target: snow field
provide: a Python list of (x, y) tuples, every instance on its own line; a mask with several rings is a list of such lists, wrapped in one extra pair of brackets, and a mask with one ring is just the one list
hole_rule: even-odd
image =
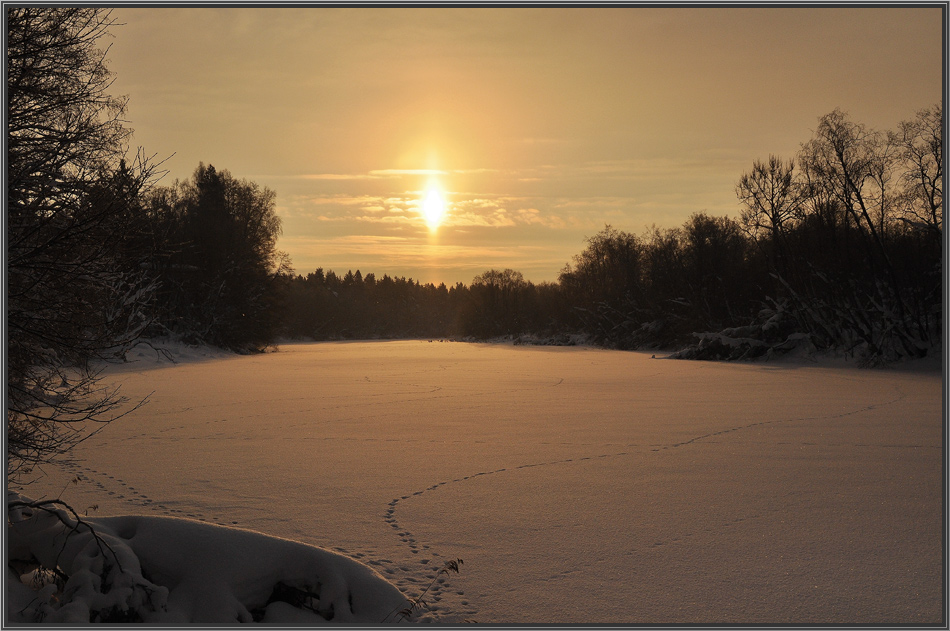
[[(132, 400), (151, 394), (149, 404), (77, 447), (75, 465), (55, 470), (29, 488), (30, 496), (61, 497), (79, 511), (97, 503), (96, 515), (168, 515), (245, 528), (333, 550), (364, 563), (412, 597), (436, 578), (423, 621), (528, 623), (923, 623), (939, 621), (941, 606), (942, 427), (940, 371), (872, 370), (790, 363), (730, 364), (650, 359), (649, 354), (586, 349), (403, 341), (283, 345), (278, 353), (246, 357), (203, 357), (174, 365), (148, 351), (109, 372)], [(435, 576), (444, 560), (464, 559), (460, 575)]]

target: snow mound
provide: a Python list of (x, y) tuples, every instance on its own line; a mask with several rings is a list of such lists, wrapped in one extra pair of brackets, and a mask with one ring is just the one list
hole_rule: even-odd
[(236, 352), (203, 344), (191, 344), (173, 336), (164, 336), (145, 339), (140, 339), (123, 353), (123, 362), (142, 368), (146, 368), (236, 357)]
[(253, 622), (311, 624), (331, 622), (372, 624), (399, 619), (397, 614), (408, 602), (398, 589), (367, 566), (336, 553), (305, 544), (245, 530), (172, 517), (130, 516), (88, 518), (79, 516), (61, 502), (36, 502), (12, 493), (8, 495), (7, 621), (17, 622), (72, 623), (89, 622), (212, 623)]

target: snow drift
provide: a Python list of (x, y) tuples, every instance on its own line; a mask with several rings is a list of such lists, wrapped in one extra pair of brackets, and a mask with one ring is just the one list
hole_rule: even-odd
[(399, 590), (367, 566), (339, 554), (309, 545), (245, 530), (172, 517), (136, 516), (85, 518), (58, 501), (37, 502), (13, 493), (8, 496), (8, 518), (7, 621), (17, 622), (71, 623), (88, 622), (218, 623), (229, 622), (323, 623), (328, 622), (378, 623), (397, 620), (407, 601)]

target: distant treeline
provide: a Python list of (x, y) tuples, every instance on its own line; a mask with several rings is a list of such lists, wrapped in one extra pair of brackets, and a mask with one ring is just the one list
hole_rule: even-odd
[(525, 281), (519, 272), (491, 270), (475, 278), (470, 287), (458, 282), (455, 286), (423, 284), (410, 278), (383, 276), (377, 278), (374, 274), (348, 271), (341, 277), (331, 270), (325, 272), (322, 268), (305, 276), (286, 276), (281, 280), (282, 302), (282, 334), (287, 337), (301, 337), (321, 340), (336, 339), (467, 336), (485, 338), (553, 330), (554, 306), (544, 303), (543, 296), (556, 296), (556, 286), (547, 284), (537, 285)]
[(409, 279), (348, 272), (343, 276), (320, 269), (305, 276), (284, 275), (280, 281), (282, 308), (278, 329), (284, 336), (323, 339), (417, 336), (491, 338), (501, 336), (559, 343), (582, 336), (591, 342), (619, 349), (655, 348), (682, 349), (682, 357), (739, 358), (785, 351), (797, 346), (853, 352), (870, 363), (922, 356), (939, 346), (942, 318), (942, 109), (938, 104), (886, 134), (850, 121), (838, 110), (822, 118), (813, 138), (803, 145), (795, 161), (771, 156), (740, 177), (736, 189), (742, 210), (738, 219), (695, 213), (680, 227), (636, 235), (607, 226), (562, 270), (556, 283), (532, 284), (517, 270), (490, 270), (474, 278), (469, 286), (424, 285)]

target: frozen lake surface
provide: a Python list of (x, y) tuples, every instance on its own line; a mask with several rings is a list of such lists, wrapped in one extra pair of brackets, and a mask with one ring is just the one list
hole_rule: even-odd
[(210, 356), (172, 364), (143, 346), (133, 362), (107, 372), (133, 401), (152, 393), (148, 404), (77, 447), (74, 466), (47, 469), (47, 477), (25, 489), (32, 496), (61, 497), (80, 511), (97, 503), (96, 515), (170, 515), (251, 529), (340, 551), (369, 565), (410, 596), (418, 594), (445, 560), (462, 558), (461, 573), (436, 584), (423, 619), (436, 622), (533, 623), (939, 623), (942, 615), (942, 398), (940, 370), (868, 370), (793, 362), (745, 364), (650, 359), (650, 354), (600, 350), (417, 341), (283, 344), (279, 352), (253, 356)]

